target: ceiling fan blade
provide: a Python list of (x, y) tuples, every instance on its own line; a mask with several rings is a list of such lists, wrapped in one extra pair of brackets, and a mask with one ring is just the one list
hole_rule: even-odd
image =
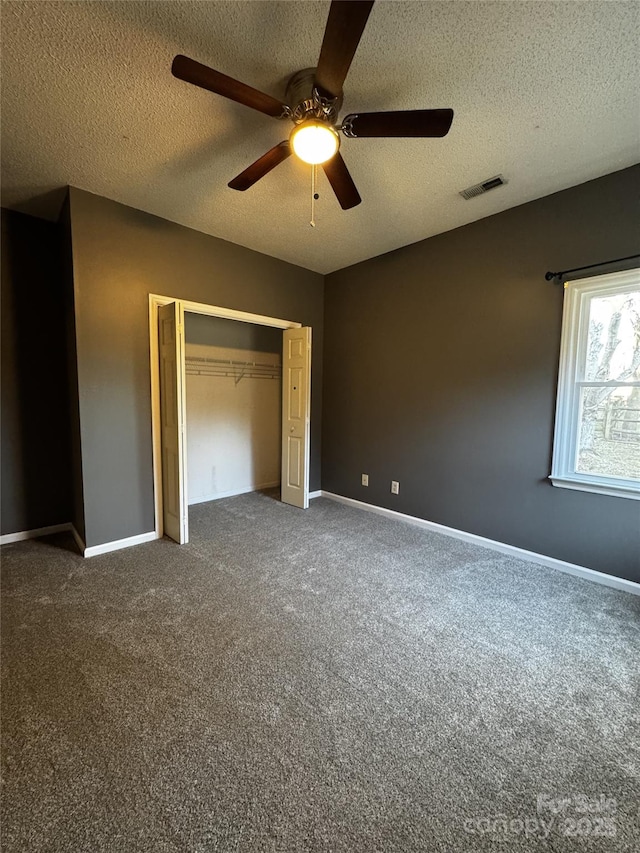
[(174, 59), (172, 65), (172, 74), (179, 79), (220, 95), (273, 117), (281, 117), (287, 110), (284, 104), (275, 98), (185, 56), (177, 55)]
[(342, 129), (346, 136), (353, 138), (376, 137), (443, 137), (448, 133), (452, 123), (454, 114), (452, 109), (434, 109), (430, 110), (397, 111), (365, 113), (347, 115), (343, 121)]
[(271, 149), (241, 173), (229, 182), (228, 186), (233, 189), (241, 191), (245, 191), (252, 186), (274, 168), (290, 156), (291, 152), (288, 141), (283, 141)]
[(361, 198), (342, 157), (338, 151), (331, 159), (322, 164), (325, 173), (342, 208), (346, 210), (354, 207), (361, 203)]
[(339, 96), (375, 0), (332, 0), (315, 77), (316, 86), (335, 97)]

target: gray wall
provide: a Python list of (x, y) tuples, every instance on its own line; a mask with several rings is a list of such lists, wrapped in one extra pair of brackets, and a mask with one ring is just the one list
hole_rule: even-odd
[(311, 458), (311, 489), (320, 488), (320, 451), (323, 337), (323, 276), (71, 187), (70, 194), (75, 296), (75, 309), (86, 544), (90, 546), (147, 532), (154, 528), (151, 432), (148, 312), (148, 294), (152, 292), (297, 321), (313, 327)]
[(271, 327), (252, 324), (217, 317), (213, 317), (191, 313), (185, 313), (185, 338), (187, 343), (237, 349), (243, 349), (260, 352), (282, 353), (283, 334), (281, 330)]
[(71, 518), (71, 488), (63, 294), (60, 251), (60, 235), (57, 225), (12, 211), (2, 210), (2, 323), (1, 430), (2, 478), (1, 533), (8, 534), (68, 522)]
[[(544, 281), (545, 271), (595, 263), (640, 251), (638, 207), (640, 167), (634, 167), (510, 210), (332, 274), (325, 281), (325, 364), (322, 485), (324, 489), (640, 582), (640, 502), (556, 488), (549, 484), (562, 309), (562, 287)], [(400, 480), (400, 495), (390, 495), (390, 480)], [(370, 474), (370, 488), (359, 485), (362, 471)]]

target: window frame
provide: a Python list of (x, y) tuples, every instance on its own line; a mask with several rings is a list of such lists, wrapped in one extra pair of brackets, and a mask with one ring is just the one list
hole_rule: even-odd
[[(640, 482), (634, 479), (577, 472), (575, 463), (580, 421), (580, 392), (583, 387), (604, 385), (608, 383), (598, 382), (590, 383), (577, 373), (580, 368), (584, 374), (589, 327), (588, 304), (593, 297), (617, 294), (635, 290), (640, 287), (640, 267), (627, 270), (568, 281), (564, 285), (564, 299), (554, 438), (551, 473), (549, 478), (553, 486), (640, 500)], [(636, 381), (619, 382), (612, 379), (609, 384), (616, 387), (638, 387), (640, 383)]]

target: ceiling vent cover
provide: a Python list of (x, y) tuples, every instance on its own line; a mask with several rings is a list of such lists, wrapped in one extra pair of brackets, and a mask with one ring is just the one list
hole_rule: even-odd
[(496, 176), (465, 189), (459, 193), (466, 200), (470, 199), (507, 183), (506, 179), (501, 175)]

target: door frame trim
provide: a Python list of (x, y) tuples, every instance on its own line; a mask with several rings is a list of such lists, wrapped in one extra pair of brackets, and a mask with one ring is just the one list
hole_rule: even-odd
[(162, 493), (161, 440), (160, 425), (161, 421), (160, 402), (159, 351), (158, 326), (158, 307), (174, 302), (181, 304), (184, 312), (229, 319), (252, 324), (274, 327), (282, 330), (302, 327), (302, 323), (218, 306), (181, 299), (175, 297), (149, 293), (149, 334), (152, 446), (153, 483), (154, 501), (155, 533), (158, 539), (164, 535)]

